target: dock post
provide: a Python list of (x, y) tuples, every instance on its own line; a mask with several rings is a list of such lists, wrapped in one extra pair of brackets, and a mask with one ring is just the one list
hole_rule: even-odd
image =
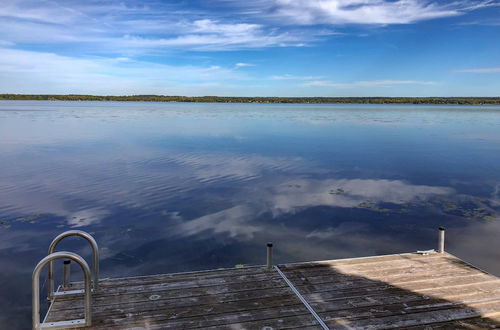
[(66, 289), (69, 287), (70, 283), (70, 271), (71, 261), (69, 260), (65, 260), (63, 263), (63, 288)]
[(267, 269), (270, 270), (273, 268), (272, 257), (272, 250), (273, 244), (269, 242), (268, 244), (267, 242)]
[(441, 227), (439, 227), (439, 235), (438, 248), (438, 252), (440, 253), (444, 253), (444, 249), (445, 235), (445, 228)]

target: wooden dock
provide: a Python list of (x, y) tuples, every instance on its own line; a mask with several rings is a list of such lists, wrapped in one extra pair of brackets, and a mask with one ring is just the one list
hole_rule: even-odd
[[(263, 267), (253, 267), (114, 279), (103, 279), (99, 281), (99, 290), (92, 294), (92, 326), (87, 329), (161, 329), (165, 328), (182, 329), (255, 329), (264, 330), (296, 328), (301, 329), (378, 329), (399, 328), (422, 329), (483, 329), (500, 328), (500, 279), (476, 268), (447, 253), (431, 252), (427, 254), (414, 253), (278, 265), (270, 269)], [(45, 319), (47, 323), (84, 318), (83, 294), (55, 296)], [(83, 283), (72, 283), (72, 289), (83, 289)]]

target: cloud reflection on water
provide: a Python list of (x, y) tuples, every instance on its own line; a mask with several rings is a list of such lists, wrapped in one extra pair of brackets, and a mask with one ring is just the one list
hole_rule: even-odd
[(183, 222), (174, 228), (174, 232), (183, 236), (188, 236), (197, 235), (208, 230), (215, 234), (227, 234), (229, 237), (247, 240), (253, 239), (255, 233), (264, 229), (261, 225), (254, 224), (253, 221), (257, 215), (251, 207), (243, 205), (240, 205), (214, 213), (205, 215), (195, 219)]
[[(299, 179), (291, 181), (286, 181), (270, 187), (268, 182), (260, 183), (260, 187), (255, 187), (255, 196), (246, 196), (251, 203), (239, 205), (193, 219), (184, 219), (174, 226), (173, 232), (182, 236), (194, 236), (208, 231), (214, 234), (223, 234), (242, 240), (252, 240), (255, 233), (268, 231), (270, 227), (274, 226), (273, 219), (277, 219), (286, 214), (292, 214), (310, 208), (321, 206), (347, 208), (352, 208), (367, 200), (377, 203), (381, 202), (399, 204), (409, 203), (415, 199), (422, 201), (437, 195), (449, 195), (454, 193), (453, 189), (445, 187), (437, 187), (422, 185), (414, 185), (397, 180), (353, 179), (330, 179), (326, 180), (312, 179)], [(302, 236), (308, 238), (314, 237), (325, 238), (337, 234), (339, 229), (329, 227), (320, 231), (315, 230), (309, 233), (305, 230)], [(292, 222), (287, 226), (294, 227)]]
[(320, 205), (349, 208), (354, 207), (367, 200), (372, 202), (379, 203), (381, 202), (399, 204), (407, 203), (416, 198), (425, 199), (437, 195), (449, 195), (453, 193), (453, 189), (446, 187), (419, 185), (413, 185), (400, 180), (362, 179), (341, 179), (313, 180), (302, 179), (300, 180), (293, 180), (280, 185), (276, 188), (276, 193), (271, 196), (275, 213), (284, 212), (292, 212), (298, 208), (314, 207)]
[(98, 223), (105, 217), (111, 213), (106, 210), (95, 208), (92, 209), (87, 209), (69, 214), (67, 217), (67, 223), (73, 228), (83, 227)]

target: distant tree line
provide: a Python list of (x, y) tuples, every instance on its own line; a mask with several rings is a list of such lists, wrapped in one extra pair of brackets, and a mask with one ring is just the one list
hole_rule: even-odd
[(112, 96), (80, 95), (75, 94), (61, 95), (8, 94), (0, 94), (0, 100), (43, 100), (66, 101), (113, 101), (158, 102), (191, 102), (214, 103), (292, 103), (315, 104), (432, 104), (455, 105), (500, 105), (500, 97), (231, 97), (209, 96), (198, 96), (194, 97), (180, 96), (146, 95)]

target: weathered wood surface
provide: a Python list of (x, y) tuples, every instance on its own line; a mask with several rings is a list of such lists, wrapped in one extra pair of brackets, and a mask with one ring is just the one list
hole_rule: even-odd
[(283, 265), (279, 267), (282, 271), (321, 318), (332, 329), (387, 329), (391, 328), (440, 329), (486, 329), (500, 327), (500, 279), (469, 265), (449, 254), (432, 253), (428, 255), (411, 254), (342, 260)]
[[(120, 329), (135, 328), (159, 329), (166, 328), (178, 329), (197, 328), (230, 329), (282, 329), (286, 328), (319, 329), (318, 323), (278, 274), (273, 270), (269, 271), (261, 267), (248, 267), (248, 268), (129, 278), (101, 280), (99, 293), (93, 294), (93, 329)], [(56, 298), (47, 315), (47, 322), (83, 318), (83, 300), (81, 296), (62, 296)], [(75, 283), (72, 288), (81, 288), (81, 283)]]
[[(408, 254), (279, 265), (280, 269), (330, 329), (378, 329), (397, 328), (420, 329), (483, 329), (500, 328), (500, 279), (467, 264), (449, 254), (432, 253), (428, 255)], [(318, 322), (275, 270), (268, 271), (262, 267), (247, 268), (100, 280), (100, 292), (93, 294), (93, 329), (161, 329), (165, 328), (184, 329), (198, 328), (217, 329), (321, 329)], [(79, 296), (58, 296), (49, 311), (46, 322), (83, 318), (83, 297)], [(81, 288), (82, 283), (75, 283), (72, 288)]]

